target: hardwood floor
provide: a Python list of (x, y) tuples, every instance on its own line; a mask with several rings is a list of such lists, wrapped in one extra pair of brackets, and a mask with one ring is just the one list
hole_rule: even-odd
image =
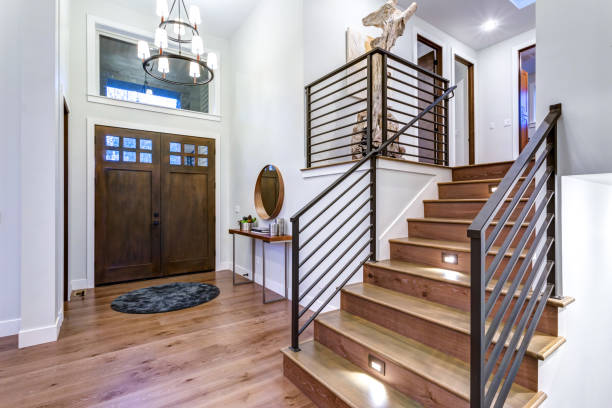
[[(121, 284), (87, 290), (85, 298), (66, 303), (64, 321), (58, 342), (18, 350), (16, 336), (0, 339), (0, 407), (281, 407), (314, 408), (313, 403), (283, 376), (281, 349), (290, 343), (290, 303), (286, 301), (265, 305), (261, 304), (261, 285), (232, 286), (230, 270)], [(217, 285), (221, 291), (219, 297), (204, 305), (170, 313), (147, 315), (129, 315), (113, 311), (109, 305), (115, 297), (130, 290), (173, 281), (197, 281)], [(313, 336), (311, 331), (304, 339)]]

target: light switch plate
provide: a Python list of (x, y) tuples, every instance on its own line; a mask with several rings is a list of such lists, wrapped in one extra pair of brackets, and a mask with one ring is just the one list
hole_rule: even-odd
[(495, 124), (494, 122), (490, 122), (489, 127), (490, 130), (494, 130), (495, 128)]
[(234, 208), (234, 212), (237, 214), (240, 213), (240, 206), (238, 205), (237, 204)]
[(504, 122), (504, 127), (508, 127), (512, 126), (512, 124), (511, 119), (505, 119)]

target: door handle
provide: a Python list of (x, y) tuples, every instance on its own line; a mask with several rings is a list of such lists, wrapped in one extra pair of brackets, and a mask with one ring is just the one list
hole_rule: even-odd
[(158, 220), (154, 220), (153, 223), (154, 226), (156, 226), (160, 224), (160, 221)]

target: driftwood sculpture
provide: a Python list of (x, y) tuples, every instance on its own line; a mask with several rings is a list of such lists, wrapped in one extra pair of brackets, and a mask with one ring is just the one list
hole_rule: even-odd
[[(403, 35), (407, 22), (415, 13), (417, 9), (417, 3), (413, 3), (404, 11), (400, 10), (397, 5), (398, 0), (388, 0), (380, 9), (363, 18), (362, 23), (366, 26), (373, 26), (382, 29), (382, 35), (372, 40), (370, 44), (372, 48), (378, 47), (385, 50), (390, 51), (399, 37)], [(373, 62), (372, 94), (373, 100), (373, 126), (372, 130), (373, 148), (377, 148), (382, 142), (382, 63), (380, 55), (374, 55)], [(366, 133), (367, 123), (360, 123), (353, 128), (352, 143), (357, 143), (352, 146), (353, 159), (359, 158), (363, 153), (363, 146), (366, 139)], [(387, 149), (387, 155), (391, 157), (400, 157), (406, 150), (397, 143), (392, 143)], [(388, 136), (392, 135), (399, 130), (399, 126), (393, 122), (388, 121)], [(361, 112), (358, 116), (358, 120), (364, 120), (367, 113)], [(387, 118), (393, 119), (392, 115), (388, 113)]]

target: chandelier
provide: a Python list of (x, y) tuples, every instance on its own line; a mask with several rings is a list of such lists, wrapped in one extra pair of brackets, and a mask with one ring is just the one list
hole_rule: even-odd
[[(155, 32), (154, 41), (155, 51), (152, 55), (147, 41), (138, 41), (138, 56), (142, 61), (143, 70), (149, 75), (161, 81), (177, 85), (197, 86), (207, 84), (214, 79), (214, 70), (218, 68), (218, 62), (216, 54), (209, 52), (206, 56), (206, 61), (202, 60), (204, 52), (203, 42), (199, 34), (198, 26), (201, 22), (201, 16), (199, 8), (193, 4), (188, 10), (183, 0), (173, 0), (171, 7), (169, 9), (167, 0), (157, 0), (156, 11), (161, 21)], [(185, 72), (192, 79), (183, 81), (180, 76), (175, 75), (170, 79), (171, 66), (184, 65)], [(168, 52), (169, 42), (173, 42), (178, 50), (178, 54)], [(183, 49), (189, 43), (191, 47), (191, 55), (186, 55)]]

